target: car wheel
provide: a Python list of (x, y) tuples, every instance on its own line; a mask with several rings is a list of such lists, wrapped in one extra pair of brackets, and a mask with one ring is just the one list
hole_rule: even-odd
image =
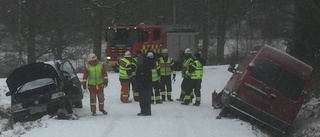
[(75, 101), (74, 106), (76, 108), (82, 108), (83, 106), (83, 104), (81, 100), (76, 102)]

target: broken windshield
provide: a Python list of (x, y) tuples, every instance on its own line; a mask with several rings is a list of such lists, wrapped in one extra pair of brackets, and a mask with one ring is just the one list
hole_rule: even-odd
[(53, 79), (51, 78), (41, 78), (43, 79), (39, 79), (32, 81), (31, 81), (22, 85), (19, 87), (18, 88), (17, 92), (20, 93), (34, 89), (48, 85), (53, 84), (55, 83)]

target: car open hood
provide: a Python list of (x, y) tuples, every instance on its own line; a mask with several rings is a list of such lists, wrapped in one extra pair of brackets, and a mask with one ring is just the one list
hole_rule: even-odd
[(58, 77), (58, 75), (54, 67), (48, 64), (44, 64), (43, 62), (39, 62), (37, 63), (29, 64), (18, 68), (13, 71), (8, 77), (6, 81), (6, 82), (11, 93), (15, 93), (17, 90), (17, 88), (26, 83), (32, 81), (43, 78), (52, 78), (56, 80)]

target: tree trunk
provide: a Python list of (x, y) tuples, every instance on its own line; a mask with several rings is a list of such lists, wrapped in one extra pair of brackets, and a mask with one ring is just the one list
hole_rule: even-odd
[[(28, 31), (25, 33), (27, 33), (26, 35), (27, 39), (26, 40), (27, 44), (28, 64), (33, 63), (35, 63), (37, 59), (35, 53), (36, 53), (35, 50), (35, 38), (36, 34), (35, 27), (35, 13), (34, 9), (30, 9), (30, 10), (32, 14), (30, 15), (34, 15), (34, 16), (30, 16), (27, 18), (29, 18), (27, 27)], [(32, 5), (31, 7), (33, 7)]]
[(222, 15), (221, 14), (218, 20), (218, 27), (217, 32), (218, 30), (217, 35), (218, 33), (217, 40), (217, 64), (223, 64), (224, 62), (224, 47), (226, 40), (225, 38), (227, 26), (226, 21), (226, 16)]
[(93, 40), (93, 52), (97, 57), (100, 61), (101, 59), (101, 46), (102, 42), (101, 44), (102, 39), (103, 21), (103, 16), (102, 9), (101, 9), (97, 6), (95, 4), (93, 10), (94, 14), (93, 19), (94, 23)]

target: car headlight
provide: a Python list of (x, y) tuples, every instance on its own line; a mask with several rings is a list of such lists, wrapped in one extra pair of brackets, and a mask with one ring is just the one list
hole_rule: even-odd
[(63, 92), (56, 92), (58, 93), (54, 93), (51, 95), (51, 99), (54, 99), (65, 96), (65, 93)]
[(112, 58), (109, 56), (107, 56), (106, 59), (109, 60)]
[(11, 106), (12, 113), (13, 112), (15, 112), (19, 110), (23, 109), (23, 107), (21, 103), (17, 104), (15, 104)]

